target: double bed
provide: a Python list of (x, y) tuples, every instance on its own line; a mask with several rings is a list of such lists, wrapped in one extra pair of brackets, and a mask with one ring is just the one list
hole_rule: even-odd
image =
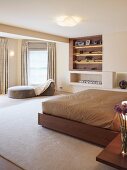
[(117, 104), (125, 100), (127, 100), (127, 93), (125, 92), (112, 91), (102, 90), (88, 89), (90, 90), (85, 90), (80, 92), (69, 95), (67, 95), (46, 101), (42, 103), (43, 113), (39, 113), (38, 116), (38, 123), (44, 127), (64, 133), (95, 144), (103, 146), (107, 146), (107, 144), (111, 142), (112, 139), (118, 135), (119, 131), (120, 123), (116, 113), (115, 114), (114, 108), (115, 104)]

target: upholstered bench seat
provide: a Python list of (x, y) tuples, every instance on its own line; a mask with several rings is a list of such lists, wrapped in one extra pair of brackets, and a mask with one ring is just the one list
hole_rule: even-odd
[(8, 88), (8, 97), (17, 99), (21, 99), (26, 98), (35, 97), (35, 92), (33, 87), (31, 86), (16, 86)]

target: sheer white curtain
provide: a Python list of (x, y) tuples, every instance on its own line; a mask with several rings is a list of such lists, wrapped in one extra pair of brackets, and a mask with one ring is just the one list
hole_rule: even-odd
[(56, 83), (56, 43), (50, 42), (48, 44), (48, 79), (53, 79)]
[(26, 40), (22, 40), (21, 51), (21, 85), (28, 85), (28, 41)]
[(0, 94), (5, 94), (7, 93), (8, 85), (8, 39), (6, 38), (0, 38)]

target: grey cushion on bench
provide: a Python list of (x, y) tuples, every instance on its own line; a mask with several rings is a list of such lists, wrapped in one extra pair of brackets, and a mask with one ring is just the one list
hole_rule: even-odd
[[(34, 87), (30, 86), (16, 86), (8, 88), (8, 97), (12, 98), (19, 99), (27, 98), (36, 97), (35, 90), (34, 92)], [(56, 83), (52, 82), (51, 83), (47, 89), (41, 94), (39, 95), (42, 96), (50, 96), (54, 95), (55, 89), (55, 84)]]
[(16, 86), (8, 88), (8, 97), (17, 99), (21, 99), (26, 98), (35, 97), (35, 95), (34, 88), (31, 86)]

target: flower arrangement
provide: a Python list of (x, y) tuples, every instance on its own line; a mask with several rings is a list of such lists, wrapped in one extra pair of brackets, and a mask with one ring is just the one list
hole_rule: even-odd
[(117, 113), (118, 113), (120, 121), (121, 126), (125, 126), (123, 127), (127, 128), (126, 126), (127, 112), (127, 103), (122, 102), (122, 104), (118, 105), (120, 104), (115, 105), (115, 107), (114, 108)]
[(114, 110), (118, 113), (120, 122), (121, 135), (122, 145), (122, 153), (123, 155), (127, 155), (127, 102), (122, 102), (122, 104), (119, 104), (115, 105)]

